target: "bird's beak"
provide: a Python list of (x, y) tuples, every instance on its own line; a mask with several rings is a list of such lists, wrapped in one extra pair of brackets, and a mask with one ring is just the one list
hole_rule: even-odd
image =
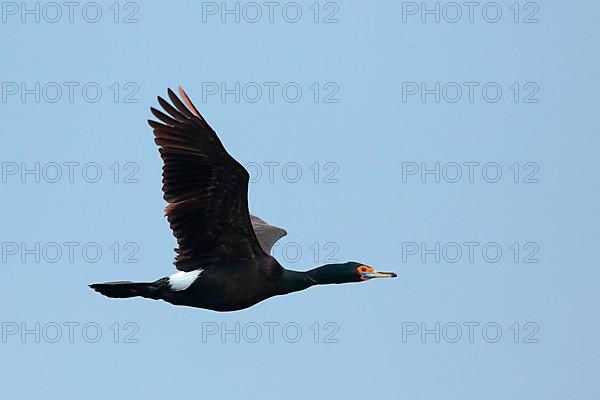
[(363, 277), (367, 279), (376, 278), (393, 278), (397, 277), (397, 274), (393, 272), (383, 272), (373, 271), (371, 272), (367, 272), (362, 274)]

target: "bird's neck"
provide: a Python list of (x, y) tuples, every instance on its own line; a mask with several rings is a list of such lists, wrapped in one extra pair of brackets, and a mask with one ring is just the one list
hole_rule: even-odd
[(332, 269), (336, 268), (339, 264), (329, 264), (304, 272), (300, 271), (284, 270), (282, 290), (283, 288), (286, 293), (299, 291), (315, 285), (320, 285), (346, 283), (347, 281), (340, 280), (340, 278), (334, 274), (331, 274)]

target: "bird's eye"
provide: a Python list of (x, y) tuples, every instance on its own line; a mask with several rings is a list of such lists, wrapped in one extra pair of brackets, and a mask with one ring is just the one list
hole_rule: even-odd
[(365, 273), (368, 272), (368, 268), (365, 266), (360, 266), (359, 268), (359, 272), (361, 273)]

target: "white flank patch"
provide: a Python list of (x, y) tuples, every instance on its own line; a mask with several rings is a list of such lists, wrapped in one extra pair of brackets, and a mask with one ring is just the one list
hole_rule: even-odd
[(172, 290), (176, 291), (180, 291), (185, 290), (190, 287), (193, 283), (203, 271), (203, 269), (200, 269), (188, 272), (180, 271), (170, 276), (169, 277), (169, 285)]

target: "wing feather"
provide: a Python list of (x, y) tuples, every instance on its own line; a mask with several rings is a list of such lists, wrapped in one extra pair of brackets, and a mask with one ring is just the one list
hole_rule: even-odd
[(284, 229), (274, 226), (270, 225), (260, 218), (254, 215), (250, 215), (252, 225), (256, 236), (264, 252), (268, 254), (270, 253), (273, 246), (278, 240), (287, 235), (287, 233)]
[(200, 114), (184, 91), (180, 88), (181, 101), (170, 88), (167, 93), (172, 105), (159, 96), (158, 101), (164, 112), (151, 107), (151, 112), (160, 122), (149, 120), (163, 163), (163, 197), (168, 202), (165, 213), (178, 244), (174, 265), (178, 270), (189, 271), (202, 267), (227, 263), (241, 264), (245, 260), (265, 255), (252, 224), (247, 202), (249, 174), (239, 163), (228, 154), (215, 132)]

